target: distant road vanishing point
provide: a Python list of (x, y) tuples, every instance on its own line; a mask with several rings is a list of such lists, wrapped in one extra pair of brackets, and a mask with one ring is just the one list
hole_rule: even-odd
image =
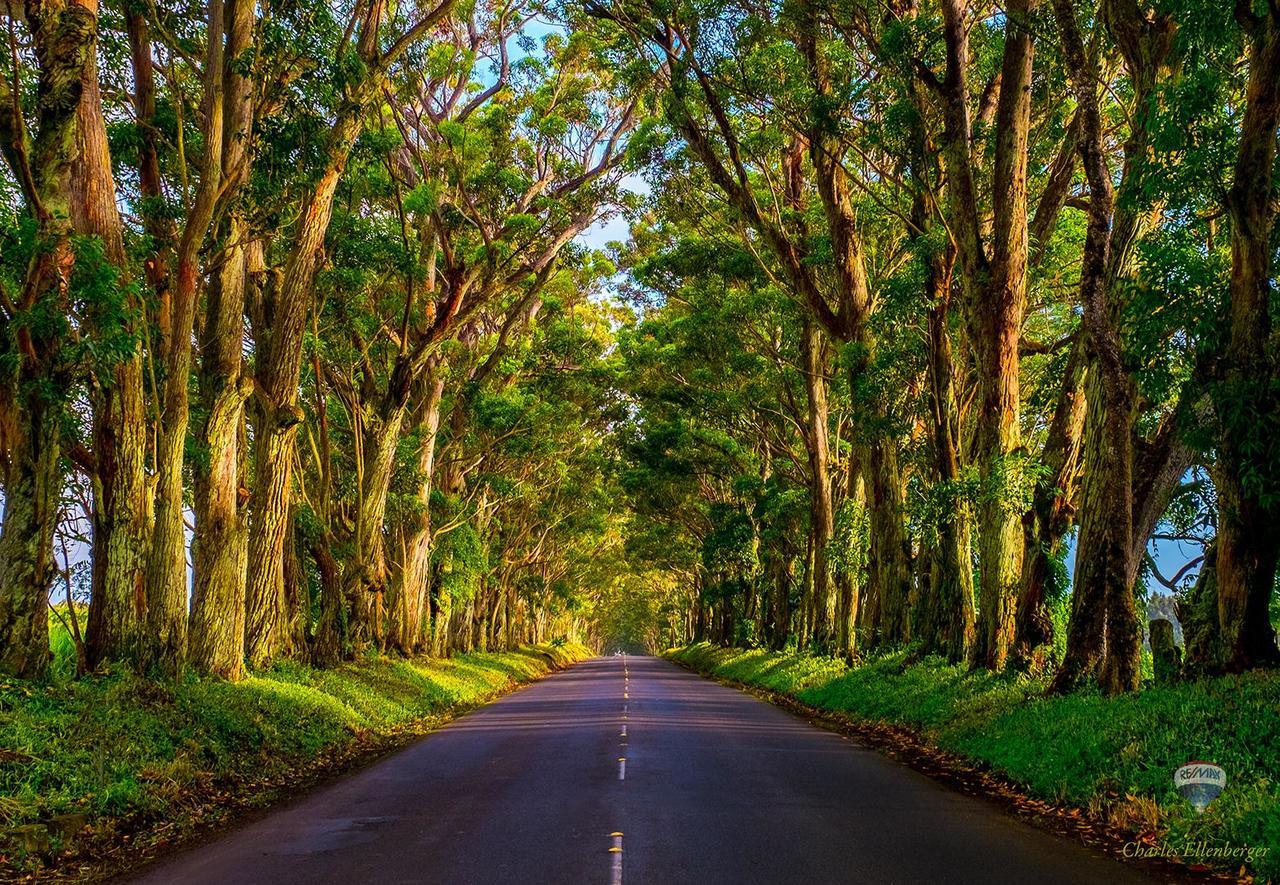
[(1132, 883), (1152, 881), (1140, 871), (1006, 816), (992, 805), (967, 797), (877, 753), (736, 690), (708, 681), (659, 658), (614, 656), (590, 660), (477, 710), (398, 753), (197, 848), (150, 866), (130, 881), (152, 885), (427, 883), (554, 885), (601, 883), (736, 885), (784, 883), (1017, 883)]

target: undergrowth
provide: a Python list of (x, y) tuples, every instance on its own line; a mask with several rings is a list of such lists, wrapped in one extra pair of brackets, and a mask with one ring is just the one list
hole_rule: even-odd
[[(370, 658), (323, 670), (288, 662), (235, 683), (190, 677), (168, 682), (146, 679), (123, 670), (76, 680), (63, 676), (42, 684), (0, 678), (0, 827), (11, 834), (28, 825), (67, 815), (83, 815), (90, 834), (126, 819), (135, 823), (203, 816), (208, 809), (264, 784), (285, 785), (296, 772), (326, 754), (338, 756), (350, 745), (414, 730), (453, 713), (473, 707), (510, 688), (590, 655), (582, 645), (556, 644), (498, 653), (471, 653), (444, 660)], [(20, 869), (41, 865), (10, 838), (4, 852)], [(56, 837), (47, 854), (58, 855), (60, 846)]]

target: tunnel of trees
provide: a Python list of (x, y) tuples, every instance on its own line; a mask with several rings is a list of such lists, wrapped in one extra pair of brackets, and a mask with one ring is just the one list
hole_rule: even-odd
[(1114, 694), (1138, 688), (1151, 587), (1174, 593), (1189, 674), (1275, 665), (1280, 501), (1280, 342), (1277, 338), (1277, 129), (1280, 124), (1280, 9), (1273, 0), (835, 0), (541, 3), (536, 0), (177, 0), (4, 0), (0, 91), (0, 672), (31, 679), (48, 673), (51, 623), (73, 637), (79, 673), (115, 664), (162, 676), (188, 669), (231, 680), (285, 658), (326, 666), (367, 652), (444, 654), (572, 637), (635, 650), (698, 640), (855, 656), (905, 646), (984, 668), (1040, 672), (1057, 692), (1093, 683)]

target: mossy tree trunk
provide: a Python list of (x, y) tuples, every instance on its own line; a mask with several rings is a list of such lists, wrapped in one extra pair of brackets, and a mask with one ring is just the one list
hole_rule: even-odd
[[(245, 502), (242, 493), (245, 467), (240, 443), (244, 421), (244, 405), (253, 390), (252, 379), (242, 371), (244, 309), (251, 278), (262, 270), (262, 245), (253, 242), (246, 221), (234, 211), (221, 226), (221, 259), (209, 281), (200, 338), (199, 391), (202, 421), (197, 433), (201, 456), (193, 465), (196, 534), (193, 547), (194, 579), (189, 646), (190, 661), (198, 670), (234, 680), (242, 676), (247, 545)], [(251, 75), (243, 66), (243, 58), (253, 45), (255, 9), (251, 0), (231, 0), (226, 7), (224, 66), (221, 86), (224, 105), (219, 178), (234, 184), (244, 179), (250, 162), (253, 112)]]
[(1216, 396), (1222, 431), (1218, 447), (1217, 627), (1221, 634), (1219, 667), (1234, 670), (1280, 662), (1270, 610), (1280, 547), (1280, 442), (1280, 362), (1272, 316), (1274, 298), (1273, 231), (1276, 215), (1273, 171), (1277, 147), (1276, 130), (1280, 122), (1280, 12), (1273, 5), (1256, 15), (1246, 3), (1236, 3), (1237, 17), (1247, 37), (1249, 72), (1239, 148), (1227, 204), (1232, 224), (1229, 328), (1224, 357), (1224, 373)]
[[(27, 678), (44, 677), (49, 663), (48, 594), (54, 575), (53, 539), (63, 476), (60, 461), (64, 398), (70, 379), (60, 357), (65, 330), (61, 322), (43, 322), (5, 328), (15, 349), (16, 373), (0, 382), (16, 387), (11, 397), (16, 415), (10, 429), (4, 520), (0, 532), (0, 672)], [(36, 222), (36, 250), (28, 266), (15, 309), (21, 314), (40, 312), (58, 318), (67, 316), (71, 273), (74, 261), (68, 178), (76, 150), (77, 120), (86, 68), (93, 63), (98, 7), (90, 0), (40, 2), (27, 2), (25, 12), (38, 64), (37, 117), (33, 140), (9, 113), (0, 124), (5, 159), (16, 167), (14, 176), (21, 186), (26, 210)], [(0, 88), (0, 101), (10, 108), (16, 101), (6, 77)], [(4, 322), (7, 327), (16, 319), (6, 312)]]
[[(142, 306), (132, 299), (124, 305), (125, 317), (106, 317), (106, 325), (90, 331), (105, 338), (129, 336), (129, 353), (92, 385), (92, 465), (94, 496), (91, 599), (86, 636), (86, 665), (91, 669), (112, 658), (136, 665), (144, 658), (146, 606), (145, 569), (150, 532), (146, 477), (147, 429), (144, 410), (141, 325), (145, 321)], [(77, 120), (77, 156), (71, 171), (71, 214), (76, 233), (97, 238), (103, 248), (103, 256), (118, 272), (121, 287), (128, 287), (129, 275), (99, 86), (95, 52), (86, 63)]]
[(826, 371), (826, 343), (819, 328), (812, 320), (806, 318), (802, 331), (803, 368), (806, 397), (806, 425), (805, 442), (809, 463), (811, 569), (807, 621), (808, 642), (820, 649), (830, 651), (834, 639), (830, 616), (832, 584), (828, 553), (834, 533), (834, 510), (830, 471), (828, 428), (829, 416)]
[(419, 510), (410, 529), (405, 535), (404, 558), (400, 571), (396, 599), (391, 609), (390, 644), (404, 655), (412, 655), (421, 649), (423, 637), (423, 619), (429, 606), (430, 572), (430, 554), (432, 541), (431, 498), (444, 380), (442, 376), (428, 381), (420, 410), (417, 502)]
[[(967, 503), (954, 494), (948, 494), (937, 514), (936, 538), (929, 555), (929, 595), (921, 600), (922, 611), (920, 638), (926, 651), (935, 651), (956, 662), (968, 659), (974, 643), (976, 615), (974, 603), (970, 539), (970, 515)], [(928, 319), (928, 375), (933, 438), (933, 456), (937, 482), (955, 491), (960, 478), (959, 411), (956, 395), (948, 325), (951, 255), (939, 255), (932, 258), (929, 274), (930, 309)]]

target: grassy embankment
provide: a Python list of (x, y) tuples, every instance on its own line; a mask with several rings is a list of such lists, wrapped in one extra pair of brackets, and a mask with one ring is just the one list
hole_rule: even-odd
[[(1083, 809), (1091, 817), (1179, 853), (1190, 843), (1200, 845), (1202, 863), (1238, 871), (1242, 859), (1216, 860), (1212, 849), (1253, 848), (1252, 872), (1280, 882), (1280, 673), (1258, 672), (1147, 689), (1133, 695), (1108, 699), (1092, 692), (1045, 698), (1043, 683), (1029, 677), (973, 671), (932, 657), (908, 665), (905, 653), (877, 657), (850, 668), (835, 659), (753, 650), (723, 649), (702, 644), (670, 652), (669, 657), (710, 675), (787, 696), (815, 710), (858, 722), (903, 727), (934, 747), (990, 769), (1034, 798)], [(1213, 761), (1226, 768), (1228, 788), (1201, 816), (1173, 788), (1172, 771), (1189, 760)]]
[[(38, 870), (89, 871), (136, 860), (231, 816), (236, 809), (264, 805), (343, 767), (403, 742), (516, 686), (590, 655), (585, 647), (563, 644), (502, 653), (473, 653), (446, 660), (372, 658), (324, 670), (288, 663), (236, 683), (190, 678), (161, 683), (120, 672), (74, 680), (62, 675), (43, 685), (0, 678), (0, 827), (6, 837), (0, 845), (0, 879)], [(55, 641), (59, 672), (68, 669), (69, 644)]]

